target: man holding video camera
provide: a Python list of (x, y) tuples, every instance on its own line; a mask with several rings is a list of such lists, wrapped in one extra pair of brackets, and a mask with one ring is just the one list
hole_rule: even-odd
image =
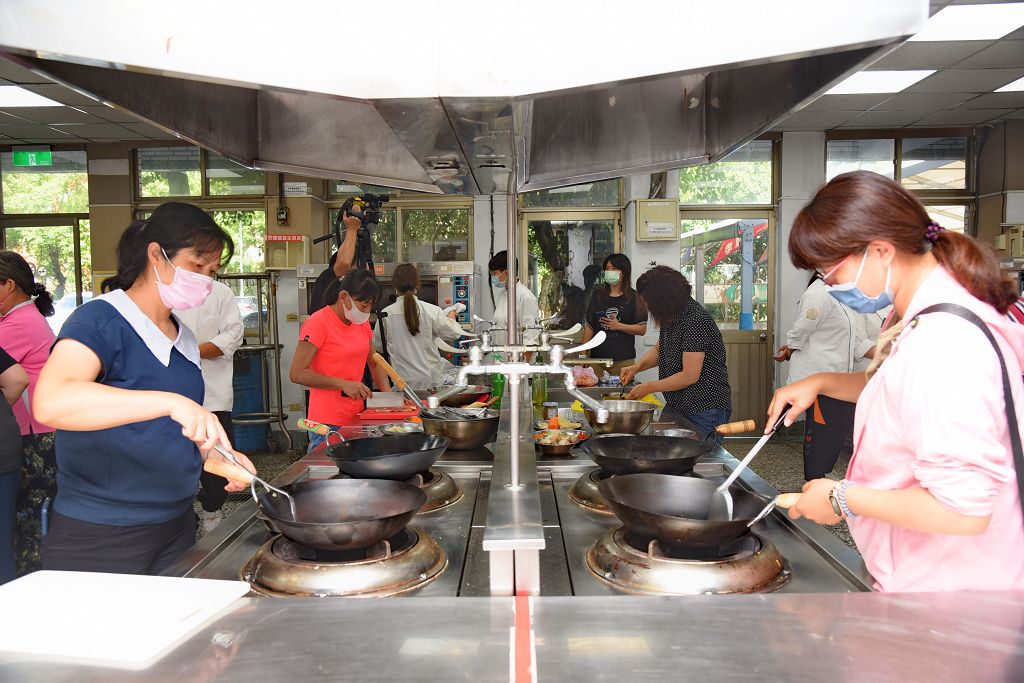
[[(320, 274), (312, 288), (310, 314), (331, 303), (323, 300), (323, 295), (332, 282), (345, 276), (354, 266), (373, 270), (370, 229), (379, 222), (380, 206), (390, 200), (389, 195), (379, 195), (367, 194), (348, 199), (341, 208), (332, 233), (317, 239), (314, 243), (333, 237), (338, 247), (328, 263), (330, 267)], [(343, 240), (341, 233), (342, 225), (345, 231)]]

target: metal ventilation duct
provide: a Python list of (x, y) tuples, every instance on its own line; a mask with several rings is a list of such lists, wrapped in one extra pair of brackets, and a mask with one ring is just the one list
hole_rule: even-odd
[[(362, 32), (355, 36), (355, 50), (343, 50), (348, 39), (329, 18), (334, 4), (291, 2), (285, 16), (254, 11), (254, 3), (179, 1), (173, 17), (156, 19), (146, 2), (65, 3), (47, 0), (7, 0), (0, 10), (0, 54), (71, 88), (134, 114), (246, 166), (444, 194), (516, 193), (718, 160), (920, 29), (928, 14), (926, 0), (791, 1), (751, 15), (752, 3), (721, 0), (694, 8), (671, 5), (678, 14), (666, 22), (664, 4), (648, 0), (630, 3), (631, 38), (599, 11), (605, 3), (564, 3), (578, 14), (544, 20), (544, 15), (568, 10), (524, 3), (522, 13), (474, 4), (472, 16), (450, 18), (450, 4), (422, 2), (404, 9), (395, 22), (426, 35), (462, 20), (469, 37), (456, 42), (458, 59), (471, 65), (466, 73), (410, 37), (381, 46), (385, 32), (376, 32), (375, 52), (361, 56)], [(548, 52), (538, 58), (532, 45), (521, 49), (533, 58), (516, 61), (520, 48), (514, 41), (485, 41), (479, 34), (483, 26), (500, 27), (503, 34), (548, 40)], [(318, 75), (341, 61), (355, 76)], [(542, 87), (565, 86), (555, 90), (530, 92), (531, 68)], [(601, 41), (628, 46), (615, 51), (591, 49)], [(88, 22), (85, 12), (112, 18), (109, 22)], [(394, 76), (395, 69), (415, 71), (408, 79)], [(461, 28), (449, 26), (445, 36), (462, 36)], [(301, 35), (281, 48), (280, 36)], [(593, 51), (580, 62), (580, 49)]]

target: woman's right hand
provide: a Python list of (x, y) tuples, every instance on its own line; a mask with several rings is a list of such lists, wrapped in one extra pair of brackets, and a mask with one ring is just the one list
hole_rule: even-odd
[(227, 448), (231, 448), (230, 441), (217, 416), (212, 413), (187, 397), (176, 394), (171, 394), (173, 402), (169, 414), (170, 418), (182, 426), (182, 434), (197, 445), (202, 452), (206, 452), (213, 448), (218, 442)]
[(620, 381), (623, 386), (629, 385), (637, 373), (637, 367), (635, 364), (622, 368), (620, 371)]
[(769, 406), (765, 433), (769, 432), (788, 404), (790, 406), (783, 424), (787, 427), (791, 426), (814, 402), (821, 391), (818, 375), (813, 375), (795, 383), (777, 389), (774, 394)]
[(344, 395), (354, 399), (363, 400), (370, 398), (372, 395), (372, 391), (362, 383), (357, 381), (350, 381), (342, 380), (340, 383), (340, 389)]

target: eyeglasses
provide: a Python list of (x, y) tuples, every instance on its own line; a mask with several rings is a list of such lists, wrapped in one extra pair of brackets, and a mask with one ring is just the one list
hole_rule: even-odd
[(827, 283), (829, 278), (851, 257), (847, 255), (833, 267), (826, 272), (819, 268), (815, 268), (816, 272), (821, 279)]

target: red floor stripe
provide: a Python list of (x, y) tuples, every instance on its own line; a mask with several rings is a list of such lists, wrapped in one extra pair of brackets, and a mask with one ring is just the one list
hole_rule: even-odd
[(514, 620), (515, 640), (515, 656), (514, 660), (515, 674), (514, 683), (533, 683), (536, 679), (534, 673), (535, 661), (532, 637), (532, 627), (530, 609), (530, 596), (515, 596)]

